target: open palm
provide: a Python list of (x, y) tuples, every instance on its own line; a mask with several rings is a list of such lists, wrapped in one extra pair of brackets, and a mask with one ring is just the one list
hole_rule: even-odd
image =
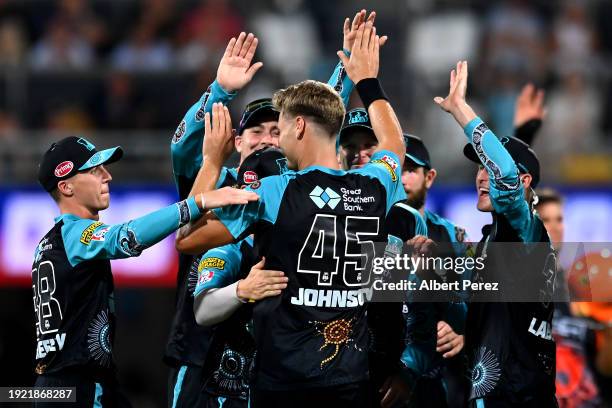
[(450, 87), (448, 96), (444, 98), (438, 96), (434, 98), (435, 103), (439, 105), (443, 109), (448, 112), (451, 112), (453, 108), (454, 108), (465, 102), (466, 92), (467, 88), (468, 70), (467, 61), (459, 61), (457, 64), (456, 69), (452, 70), (450, 76)]
[(229, 92), (233, 92), (241, 89), (250, 82), (255, 74), (264, 64), (260, 62), (251, 65), (254, 56), (258, 45), (258, 39), (251, 33), (247, 34), (243, 32), (236, 38), (232, 38), (229, 42), (218, 68), (216, 80), (222, 88)]

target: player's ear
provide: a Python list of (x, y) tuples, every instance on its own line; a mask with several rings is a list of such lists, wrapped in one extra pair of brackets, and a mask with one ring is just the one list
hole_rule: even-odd
[(242, 135), (240, 135), (236, 134), (234, 140), (236, 152), (241, 153), (242, 139)]
[(306, 126), (306, 122), (303, 116), (296, 116), (295, 121), (295, 127), (296, 133), (298, 140), (302, 139), (305, 131)]
[(70, 197), (74, 195), (72, 183), (71, 183), (66, 180), (61, 180), (63, 181), (58, 182), (57, 188), (59, 192), (61, 197), (62, 196)]
[(525, 173), (520, 175), (520, 179), (525, 189), (529, 189), (531, 187), (532, 177), (529, 173)]
[(434, 169), (430, 169), (426, 171), (425, 176), (426, 187), (427, 189), (431, 188), (432, 185), (434, 181), (437, 176), (437, 171)]

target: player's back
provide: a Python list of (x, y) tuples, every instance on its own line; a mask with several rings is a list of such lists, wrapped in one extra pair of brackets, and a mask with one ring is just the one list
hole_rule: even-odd
[(368, 378), (367, 357), (367, 328), (365, 314), (371, 265), (376, 243), (382, 243), (383, 250), (386, 239), (383, 233), (384, 218), (390, 206), (402, 196), (403, 192), (396, 173), (397, 160), (388, 154), (379, 153), (370, 164), (361, 169), (347, 172), (314, 166), (304, 170), (262, 180), (262, 187), (254, 189), (261, 197), (260, 211), (264, 214), (255, 225), (256, 246), (266, 259), (265, 269), (282, 270), (289, 279), (288, 286), (279, 297), (270, 298), (255, 305), (253, 318), (258, 349), (256, 386), (263, 389), (290, 389), (312, 387), (325, 387), (362, 381)]

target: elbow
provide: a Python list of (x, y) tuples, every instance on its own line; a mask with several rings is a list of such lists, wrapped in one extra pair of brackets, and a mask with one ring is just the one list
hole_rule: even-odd
[(204, 251), (200, 247), (196, 246), (186, 237), (177, 237), (175, 240), (175, 247), (177, 251), (183, 254), (192, 255), (199, 255)]

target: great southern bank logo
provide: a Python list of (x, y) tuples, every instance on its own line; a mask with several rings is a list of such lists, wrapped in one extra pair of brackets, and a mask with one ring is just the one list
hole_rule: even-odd
[(327, 204), (331, 209), (335, 209), (335, 208), (341, 200), (340, 195), (335, 192), (335, 191), (328, 187), (324, 191), (320, 186), (316, 186), (309, 195), (313, 202), (321, 209)]

